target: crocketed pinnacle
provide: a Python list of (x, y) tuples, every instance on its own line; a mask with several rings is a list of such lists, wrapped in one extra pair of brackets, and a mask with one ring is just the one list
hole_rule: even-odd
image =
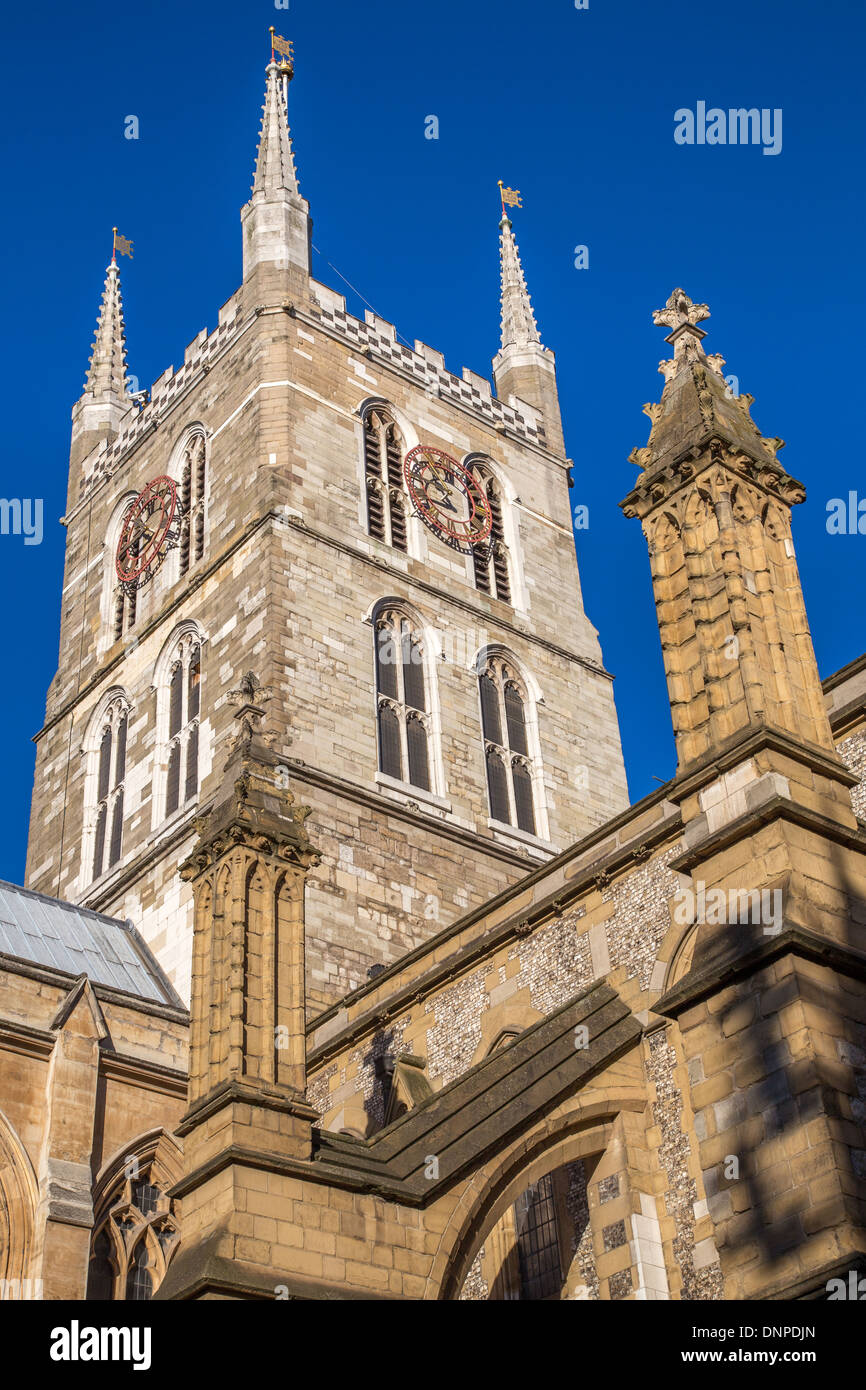
[(123, 314), (119, 271), (116, 262), (113, 258), (107, 269), (99, 316), (84, 390), (88, 395), (102, 397), (109, 394), (125, 396), (128, 390), (126, 363), (126, 339)]
[(299, 191), (288, 125), (287, 110), (282, 81), (277, 63), (270, 63), (267, 69), (267, 82), (252, 194), (263, 193), (267, 198), (287, 192), (297, 195)]
[(523, 348), (533, 344), (540, 345), (540, 337), (535, 319), (510, 221), (506, 216), (500, 222), (501, 301), (501, 346), (503, 351), (512, 348)]
[(692, 448), (700, 448), (710, 437), (716, 437), (734, 449), (769, 462), (782, 472), (775, 456), (785, 441), (762, 436), (750, 413), (753, 396), (738, 393), (736, 378), (724, 376), (724, 359), (718, 354), (706, 355), (703, 346), (705, 331), (697, 325), (711, 316), (707, 304), (693, 302), (681, 288), (675, 288), (663, 308), (653, 313), (655, 324), (670, 329), (665, 341), (672, 346), (674, 356), (658, 364), (665, 381), (660, 403), (648, 403), (644, 408), (652, 423), (648, 445), (632, 451), (631, 460), (647, 473), (666, 465)]

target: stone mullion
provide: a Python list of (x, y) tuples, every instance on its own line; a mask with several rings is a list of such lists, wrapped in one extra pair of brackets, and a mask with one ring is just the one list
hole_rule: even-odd
[(380, 425), (377, 429), (377, 441), (379, 452), (379, 467), (382, 486), (383, 519), (386, 533), (385, 539), (388, 545), (393, 545), (391, 517), (391, 492), (387, 467), (387, 455), (386, 428)]
[(500, 727), (503, 741), (502, 745), (503, 761), (506, 772), (506, 786), (509, 808), (509, 824), (516, 827), (518, 823), (517, 818), (516, 801), (513, 782), (513, 766), (507, 721), (507, 713), (505, 703), (505, 673), (502, 665), (498, 664), (496, 670), (496, 685), (499, 708)]
[(275, 1052), (276, 1080), (303, 1093), (306, 1086), (306, 1045), (304, 988), (305, 948), (303, 917), (303, 877), (297, 870), (289, 869), (275, 884), (272, 900), (274, 904), (274, 934), (276, 947), (275, 966), (275, 1025), (286, 1027), (288, 1046)]
[(209, 874), (196, 885), (190, 1014), (190, 1099), (195, 1100), (201, 1095), (206, 1069), (206, 1058), (208, 1043), (206, 1027), (210, 1012), (209, 994), (213, 975), (207, 968), (208, 947), (212, 947), (211, 923), (212, 909), (215, 902), (213, 875)]
[(239, 849), (231, 859), (231, 904), (229, 957), (227, 963), (228, 1006), (227, 1055), (227, 1072), (229, 1077), (239, 1078), (245, 1071), (244, 1042), (244, 1009), (246, 910), (246, 884), (248, 872), (255, 862), (255, 856)]
[(262, 939), (261, 944), (261, 1055), (259, 1059), (259, 1071), (263, 1079), (269, 1082), (276, 1081), (276, 1031), (277, 953), (279, 948), (275, 898), (275, 876), (270, 863), (259, 861), (265, 887), (263, 895), (261, 918)]

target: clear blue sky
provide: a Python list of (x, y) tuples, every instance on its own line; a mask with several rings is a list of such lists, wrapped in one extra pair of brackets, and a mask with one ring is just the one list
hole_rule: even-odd
[[(829, 536), (825, 527), (827, 500), (866, 486), (860, 442), (864, 200), (863, 7), (859, 0), (732, 0), (721, 6), (683, 0), (592, 0), (582, 12), (569, 0), (439, 0), (435, 5), (386, 0), (291, 0), (288, 11), (263, 3), (164, 4), (141, 6), (51, 3), (7, 12), (2, 100), (5, 171), (2, 497), (44, 497), (46, 534), (40, 547), (0, 535), (6, 772), (0, 876), (22, 879), (36, 732), (56, 663), (70, 410), (84, 379), (114, 223), (135, 242), (135, 260), (122, 262), (130, 368), (146, 386), (173, 362), (240, 283), (240, 208), (249, 193), (263, 90), (268, 25), (294, 39), (298, 72), (289, 103), (301, 188), (313, 207), (316, 275), (339, 288), (330, 260), (409, 341), (418, 338), (443, 351), (449, 366), (487, 372), (498, 343), (497, 178), (523, 190), (515, 225), (544, 342), (556, 350), (568, 452), (575, 459), (575, 499), (590, 507), (590, 529), (577, 537), (585, 600), (612, 671), (633, 800), (674, 773), (674, 753), (646, 550), (640, 527), (617, 509), (636, 475), (627, 454), (649, 434), (641, 404), (661, 396), (657, 362), (669, 352), (650, 317), (677, 284), (712, 309), (706, 348), (724, 354), (764, 433), (788, 439), (782, 462), (808, 485), (809, 501), (795, 512), (795, 538), (821, 673), (828, 674), (866, 649), (861, 597), (866, 536)], [(754, 147), (676, 146), (673, 112), (703, 100), (708, 106), (783, 109), (783, 148), (775, 158)], [(124, 117), (140, 120), (140, 140), (124, 140)], [(425, 116), (439, 117), (439, 141), (424, 139)], [(573, 268), (577, 244), (589, 246), (589, 270)]]

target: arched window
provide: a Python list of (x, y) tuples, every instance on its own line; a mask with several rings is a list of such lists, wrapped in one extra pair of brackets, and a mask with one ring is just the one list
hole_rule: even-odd
[(163, 1171), (152, 1155), (142, 1164), (134, 1157), (126, 1158), (124, 1169), (99, 1199), (91, 1249), (86, 1296), (88, 1300), (115, 1301), (146, 1301), (151, 1299), (162, 1281), (179, 1242), (179, 1227), (176, 1203), (164, 1194), (176, 1177)]
[(122, 854), (127, 738), (129, 715), (129, 706), (124, 696), (118, 695), (107, 706), (99, 722), (95, 755), (95, 794), (93, 806), (94, 827), (91, 877), (94, 881), (120, 860)]
[[(197, 797), (199, 789), (199, 735), (201, 680), (201, 641), (195, 629), (184, 632), (177, 642), (167, 668), (167, 676), (157, 684), (158, 708), (157, 725), (161, 733), (162, 754), (160, 763), (165, 775), (164, 802), (164, 817), (169, 816)], [(165, 667), (161, 660), (157, 667)]]
[(515, 826), (530, 834), (537, 834), (537, 827), (533, 789), (533, 770), (527, 728), (527, 696), (514, 671), (503, 658), (491, 657), (478, 677), (490, 813), (492, 819)]
[(546, 1174), (538, 1182), (531, 1185), (520, 1194), (515, 1205), (514, 1214), (521, 1300), (541, 1300), (559, 1294), (562, 1281), (562, 1270), (556, 1205), (554, 1199), (552, 1174)]
[(195, 432), (185, 443), (182, 455), (179, 494), (181, 517), (179, 532), (179, 572), (182, 577), (204, 554), (205, 528), (206, 444), (203, 433)]
[(396, 424), (381, 408), (373, 407), (366, 412), (363, 422), (365, 479), (367, 496), (367, 530), (370, 535), (403, 551), (407, 551), (406, 499), (403, 476), (403, 438)]
[(375, 626), (375, 642), (379, 767), (384, 774), (427, 791), (432, 789), (429, 751), (430, 721), (424, 665), (424, 650), (421, 640), (412, 630), (408, 619), (393, 609), (379, 612)]
[(476, 588), (507, 603), (511, 603), (511, 588), (508, 550), (505, 540), (501, 489), (492, 474), (482, 466), (476, 466), (473, 471), (484, 490), (490, 507), (492, 523), (489, 544), (485, 547), (474, 547), (473, 552), (473, 568)]

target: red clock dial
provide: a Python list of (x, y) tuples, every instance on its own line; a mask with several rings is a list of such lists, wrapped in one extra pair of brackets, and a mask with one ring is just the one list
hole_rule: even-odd
[(176, 538), (173, 525), (178, 505), (176, 482), (166, 476), (161, 476), (148, 483), (132, 505), (126, 517), (117, 548), (115, 562), (117, 576), (121, 583), (130, 586), (141, 585), (153, 576)]
[(427, 526), (448, 544), (464, 553), (469, 553), (488, 542), (492, 526), (492, 513), (481, 483), (467, 468), (438, 448), (420, 445), (408, 452), (404, 461), (404, 477), (415, 510)]

